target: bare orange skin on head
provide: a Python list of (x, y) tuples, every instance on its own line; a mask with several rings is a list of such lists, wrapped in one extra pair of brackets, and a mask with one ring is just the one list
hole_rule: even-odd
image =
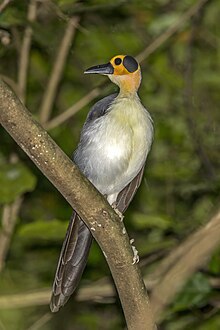
[[(134, 72), (129, 72), (125, 67), (123, 64), (123, 58), (124, 60), (125, 55), (120, 55), (113, 57), (110, 61), (114, 69), (114, 71), (113, 75), (109, 76), (110, 79), (120, 87), (120, 93), (123, 94), (131, 94), (136, 93), (140, 85), (141, 81), (141, 73), (140, 66), (138, 66), (138, 69)], [(115, 59), (119, 57), (122, 61), (119, 65), (115, 65)]]
[[(110, 61), (110, 62), (112, 65), (114, 69), (114, 75), (125, 75), (129, 74), (129, 71), (125, 68), (123, 64), (123, 60), (125, 56), (126, 55), (120, 55), (113, 57)], [(115, 59), (118, 58), (120, 58), (122, 61), (120, 65), (116, 65), (115, 63)]]

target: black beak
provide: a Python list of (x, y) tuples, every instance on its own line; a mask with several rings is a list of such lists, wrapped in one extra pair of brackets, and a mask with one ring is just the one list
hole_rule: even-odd
[(101, 74), (105, 75), (112, 74), (114, 73), (114, 69), (111, 63), (110, 62), (106, 64), (103, 64), (91, 67), (84, 71), (85, 74)]

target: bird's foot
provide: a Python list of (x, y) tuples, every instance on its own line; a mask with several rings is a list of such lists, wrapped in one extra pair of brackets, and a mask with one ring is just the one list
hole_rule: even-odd
[(134, 264), (139, 262), (139, 258), (138, 251), (134, 245), (131, 245), (134, 243), (134, 239), (130, 239), (130, 243), (133, 251), (134, 257), (133, 255), (133, 260), (132, 264)]
[(124, 218), (124, 217), (122, 213), (120, 212), (116, 206), (116, 203), (115, 202), (111, 205), (114, 210), (119, 217), (122, 222)]

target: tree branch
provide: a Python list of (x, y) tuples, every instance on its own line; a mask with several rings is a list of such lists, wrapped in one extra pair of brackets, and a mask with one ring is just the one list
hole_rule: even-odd
[(208, 0), (199, 0), (199, 1), (188, 9), (180, 18), (163, 33), (157, 38), (139, 54), (138, 54), (136, 58), (141, 62), (144, 60), (167, 40), (181, 28), (183, 24), (193, 16), (197, 14), (199, 10), (203, 7)]
[(197, 231), (188, 238), (165, 259), (163, 263), (163, 267), (159, 268), (154, 275), (158, 276), (158, 270), (163, 271), (161, 280), (154, 288), (151, 294), (151, 303), (157, 320), (161, 317), (161, 314), (165, 308), (172, 300), (176, 294), (184, 284), (197, 269), (203, 265), (219, 245), (220, 229), (220, 210), (206, 225)]
[(5, 260), (10, 244), (12, 235), (14, 231), (14, 226), (15, 228), (18, 213), (22, 202), (22, 197), (18, 197), (12, 204), (8, 205), (4, 205), (3, 209), (2, 222), (2, 227), (0, 231), (0, 274), (4, 266)]
[[(24, 103), (25, 103), (26, 96), (27, 74), (29, 62), (29, 57), (32, 38), (32, 26), (28, 25), (25, 30), (21, 48), (19, 56), (18, 71), (18, 80), (19, 92), (19, 96)], [(35, 0), (31, 0), (29, 5), (28, 10), (27, 18), (30, 23), (34, 21), (36, 19), (37, 7), (37, 1)]]
[(99, 88), (94, 88), (87, 94), (78, 101), (73, 105), (62, 113), (49, 121), (48, 123), (44, 124), (45, 129), (49, 130), (54, 128), (61, 124), (65, 121), (67, 120), (84, 107), (95, 98), (100, 94), (101, 89)]
[(45, 314), (29, 327), (27, 330), (35, 330), (42, 329), (43, 325), (44, 326), (50, 319), (51, 321), (52, 315), (51, 313), (45, 313)]
[(3, 126), (43, 173), (61, 193), (68, 202), (77, 212), (81, 216), (88, 228), (93, 228), (92, 233), (99, 244), (108, 263), (117, 288), (122, 305), (124, 311), (128, 329), (136, 329), (140, 330), (153, 329), (154, 324), (147, 294), (138, 266), (133, 263), (133, 253), (127, 233), (124, 234), (124, 227), (118, 216), (104, 198), (80, 172), (77, 167), (63, 152), (55, 143), (47, 133), (31, 116), (12, 91), (2, 82), (0, 82), (0, 121)]
[[(180, 17), (176, 23), (175, 23), (159, 36), (148, 46), (140, 53), (136, 57), (140, 63), (144, 61), (166, 41), (180, 29), (185, 22), (198, 13), (198, 12), (202, 7), (209, 0), (201, 0), (192, 6)], [(100, 94), (101, 88), (98, 93), (93, 94), (94, 90), (91, 91), (71, 107), (44, 125), (47, 129), (51, 129), (56, 127), (61, 124), (74, 115), (84, 107), (89, 102), (96, 98)]]
[[(19, 196), (13, 203), (4, 205), (3, 210), (2, 225), (2, 229), (0, 232), (0, 272), (3, 270), (8, 250), (10, 246), (11, 239), (16, 225), (17, 218), (22, 202), (22, 198)], [(3, 78), (7, 83), (7, 80), (15, 91), (17, 90), (17, 92), (23, 102), (25, 102), (26, 94), (27, 72), (28, 71), (29, 59), (32, 35), (32, 28), (28, 25), (25, 30), (21, 50), (19, 56), (18, 79), (18, 84), (14, 83), (10, 78), (4, 77)], [(31, 0), (31, 1), (28, 7), (27, 20), (32, 23), (36, 18), (36, 13), (37, 5), (36, 0)], [(12, 161), (17, 162), (17, 156), (15, 156)]]
[[(169, 255), (163, 260), (153, 273), (146, 275), (144, 279), (146, 287), (152, 289), (152, 305), (156, 313), (156, 318), (161, 320), (161, 313), (172, 300), (177, 292), (181, 289), (184, 284), (196, 270), (200, 268), (207, 260), (218, 246), (219, 245), (220, 229), (220, 210), (207, 224), (192, 234), (182, 243), (173, 249)], [(51, 289), (45, 289), (39, 291), (10, 295), (0, 296), (0, 309), (9, 308), (19, 308), (31, 306), (44, 305), (49, 303)], [(77, 301), (101, 301), (115, 297), (115, 291), (111, 284), (107, 281), (102, 279), (90, 286), (81, 287), (76, 296)]]
[(11, 1), (12, 3), (12, 0), (4, 0), (0, 5), (0, 13), (2, 13), (5, 8), (10, 4)]
[(195, 112), (196, 108), (193, 101), (195, 93), (193, 84), (194, 66), (194, 62), (193, 47), (195, 39), (197, 33), (198, 23), (198, 17), (195, 21), (195, 18), (194, 18), (190, 37), (188, 41), (188, 44), (186, 48), (186, 55), (184, 73), (184, 77), (185, 85), (183, 91), (183, 96), (184, 112), (185, 118), (188, 128), (189, 133), (191, 137), (192, 144), (194, 147), (194, 149), (197, 154), (203, 168), (205, 176), (207, 181), (216, 181), (216, 175), (215, 170), (206, 152), (201, 135), (201, 133), (198, 128), (197, 121), (197, 115)]
[(15, 93), (15, 94), (19, 96), (19, 88), (17, 82), (15, 81), (11, 78), (7, 76), (0, 73), (0, 79), (2, 79), (6, 84), (10, 86), (10, 87)]
[(62, 74), (66, 60), (68, 54), (71, 46), (73, 37), (74, 37), (77, 26), (79, 21), (79, 17), (73, 17), (68, 21), (64, 35), (56, 57), (52, 72), (46, 89), (44, 95), (40, 109), (40, 122), (44, 124), (48, 121), (51, 111), (56, 95), (57, 90)]

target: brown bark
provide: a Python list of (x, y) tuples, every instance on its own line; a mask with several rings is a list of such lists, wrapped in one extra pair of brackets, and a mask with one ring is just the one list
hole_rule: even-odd
[(133, 264), (133, 251), (130, 244), (128, 236), (120, 219), (104, 198), (79, 171), (73, 163), (56, 144), (42, 127), (32, 117), (12, 91), (8, 88), (6, 84), (0, 81), (0, 121), (3, 126), (25, 152), (44, 174), (61, 193), (68, 202), (77, 212), (82, 218), (88, 227), (93, 229), (92, 234), (99, 244), (108, 263), (117, 288), (124, 312), (128, 329), (146, 330), (155, 328), (149, 302), (144, 283), (137, 264)]

